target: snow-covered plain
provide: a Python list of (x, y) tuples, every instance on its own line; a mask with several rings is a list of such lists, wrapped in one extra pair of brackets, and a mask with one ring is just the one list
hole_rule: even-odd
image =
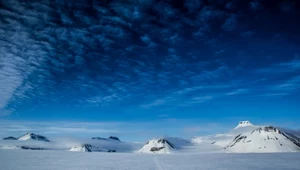
[(195, 154), (165, 154), (167, 155), (153, 154), (125, 153), (111, 153), (95, 152), (91, 153), (81, 152), (49, 151), (14, 150), (0, 150), (0, 169), (3, 170), (225, 170), (229, 169), (236, 170), (300, 170), (300, 153), (294, 153), (246, 154), (213, 153)]

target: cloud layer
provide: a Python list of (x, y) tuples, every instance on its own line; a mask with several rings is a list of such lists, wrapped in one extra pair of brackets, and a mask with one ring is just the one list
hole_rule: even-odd
[(1, 50), (0, 65), (0, 115), (8, 115), (15, 112), (22, 114), (24, 108), (37, 109), (58, 108), (63, 107), (71, 110), (75, 108), (105, 108), (124, 105), (129, 105), (139, 109), (186, 107), (224, 98), (240, 96), (253, 96), (268, 97), (292, 95), (299, 92), (299, 37), (298, 12), (299, 2), (293, 0), (281, 2), (277, 1), (271, 4), (263, 0), (243, 1), (228, 0), (212, 1), (201, 1), (189, 0), (172, 2), (147, 0), (141, 1), (58, 1), (25, 2), (25, 1), (12, 0), (0, 2), (0, 32)]

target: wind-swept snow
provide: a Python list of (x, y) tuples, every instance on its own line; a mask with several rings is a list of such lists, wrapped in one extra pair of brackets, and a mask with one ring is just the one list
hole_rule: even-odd
[(158, 154), (118, 153), (113, 154), (102, 152), (89, 153), (57, 151), (40, 151), (18, 150), (0, 150), (0, 169), (3, 170), (88, 170), (167, 170), (237, 170), (298, 170), (300, 166), (300, 153), (284, 153), (262, 154), (226, 154), (222, 153), (200, 154), (168, 154), (164, 155)]

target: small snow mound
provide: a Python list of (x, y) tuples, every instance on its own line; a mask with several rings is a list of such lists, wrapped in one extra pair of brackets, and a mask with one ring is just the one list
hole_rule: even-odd
[(22, 149), (18, 146), (8, 145), (10, 146), (2, 146), (1, 149)]
[(44, 148), (35, 147), (23, 146), (19, 146), (9, 145), (7, 146), (2, 146), (1, 149), (9, 149), (7, 150), (12, 149), (16, 149), (31, 150), (44, 150)]
[(144, 153), (155, 153), (164, 154), (171, 153), (172, 150), (174, 150), (174, 148), (173, 144), (168, 141), (169, 140), (163, 139), (154, 139), (149, 141), (137, 152)]
[(102, 152), (102, 150), (98, 147), (88, 144), (83, 144), (79, 146), (75, 146), (73, 147), (68, 151), (79, 152)]

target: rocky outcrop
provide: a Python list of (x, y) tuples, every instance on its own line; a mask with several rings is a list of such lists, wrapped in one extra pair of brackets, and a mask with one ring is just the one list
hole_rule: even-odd
[(6, 137), (1, 140), (18, 140), (18, 138), (10, 136), (8, 137)]

